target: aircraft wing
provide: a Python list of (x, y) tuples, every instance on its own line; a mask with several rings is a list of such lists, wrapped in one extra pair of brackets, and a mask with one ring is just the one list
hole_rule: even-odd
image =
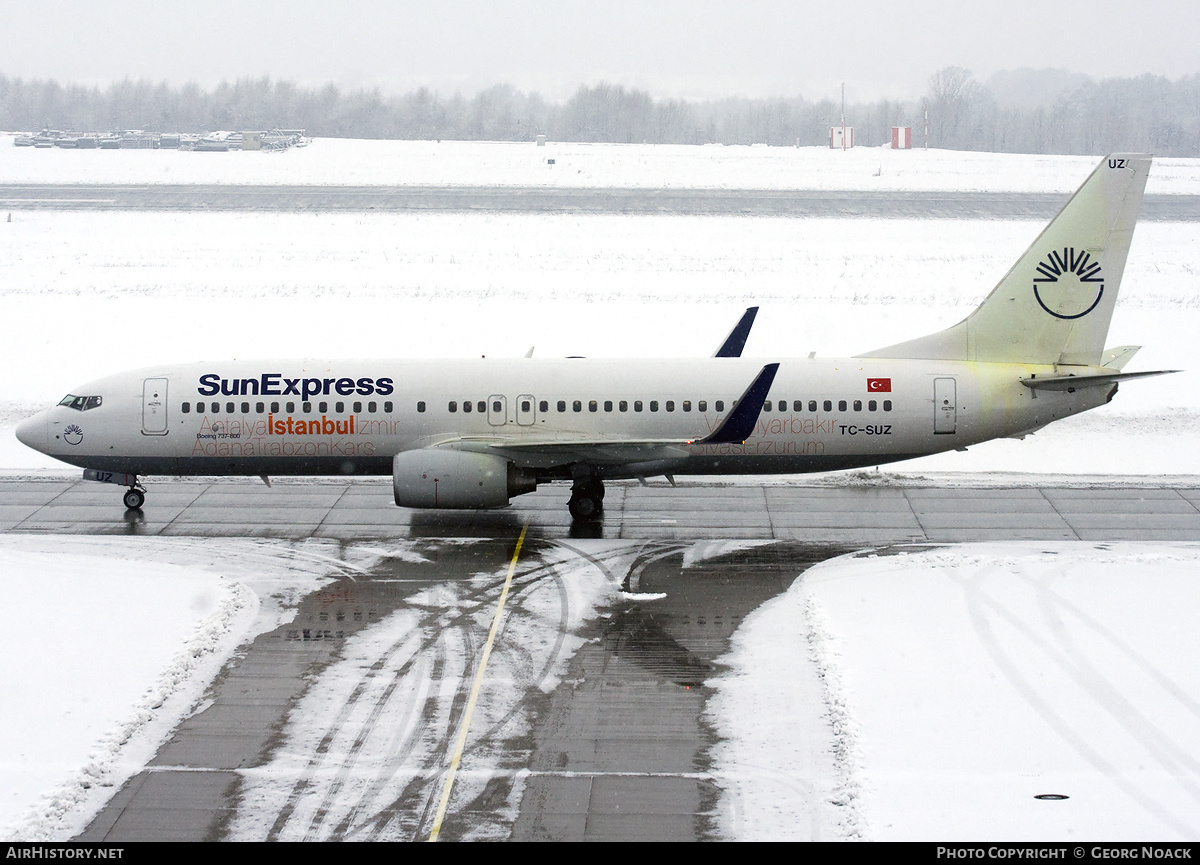
[(719, 427), (707, 435), (689, 439), (637, 439), (609, 437), (601, 438), (589, 437), (515, 440), (499, 436), (465, 436), (440, 440), (435, 446), (498, 454), (524, 467), (547, 467), (579, 462), (600, 466), (619, 466), (681, 459), (688, 456), (690, 447), (697, 445), (744, 442), (753, 432), (764, 403), (780, 364), (772, 363), (764, 366), (733, 406)]
[[(493, 443), (486, 446), (486, 451), (503, 456), (522, 467), (547, 467), (575, 463), (585, 463), (596, 466), (617, 466), (682, 459), (688, 456), (688, 442), (679, 440), (586, 440), (570, 441), (559, 440), (554, 441), (510, 443)], [(475, 449), (468, 440), (461, 444), (468, 449)]]

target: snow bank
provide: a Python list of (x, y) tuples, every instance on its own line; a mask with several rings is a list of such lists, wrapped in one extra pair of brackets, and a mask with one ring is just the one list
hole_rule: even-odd
[(0, 536), (0, 588), (5, 598), (13, 649), (0, 660), (0, 679), (6, 686), (6, 709), (0, 721), (0, 837), (16, 840), (65, 840), (79, 833), (124, 781), (141, 769), (183, 719), (199, 708), (206, 689), (239, 644), (277, 626), (293, 614), (292, 600), (316, 587), (338, 560), (324, 550), (334, 545), (210, 539), (90, 538)]
[(711, 682), (719, 692), (710, 706), (718, 731), (729, 740), (718, 748), (717, 772), (744, 780), (729, 787), (720, 812), (729, 837), (857, 837), (881, 840), (1188, 840), (1200, 833), (1200, 635), (1194, 625), (1200, 602), (1200, 547), (1188, 545), (1020, 543), (978, 544), (842, 558), (813, 567), (784, 594), (756, 611), (736, 634), (728, 674)]

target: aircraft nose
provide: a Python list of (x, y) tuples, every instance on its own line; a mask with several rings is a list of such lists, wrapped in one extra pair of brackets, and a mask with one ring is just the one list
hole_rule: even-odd
[(47, 437), (47, 412), (43, 411), (20, 422), (16, 428), (16, 436), (23, 444), (40, 452), (45, 452)]

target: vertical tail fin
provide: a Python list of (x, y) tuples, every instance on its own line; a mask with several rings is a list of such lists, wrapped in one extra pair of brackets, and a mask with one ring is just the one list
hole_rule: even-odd
[(1099, 365), (1152, 159), (1146, 154), (1112, 154), (1100, 164), (977, 309), (952, 328), (911, 341), (865, 353), (863, 357), (909, 358), (1024, 363)]

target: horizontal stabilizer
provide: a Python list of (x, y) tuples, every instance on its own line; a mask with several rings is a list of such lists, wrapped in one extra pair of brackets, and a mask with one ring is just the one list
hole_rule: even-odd
[(1025, 378), (1020, 383), (1031, 389), (1073, 392), (1077, 389), (1101, 386), (1118, 382), (1179, 372), (1179, 370), (1160, 370), (1143, 372), (1088, 375), (1076, 375)]
[(749, 307), (712, 357), (740, 357), (750, 332), (759, 307)]

